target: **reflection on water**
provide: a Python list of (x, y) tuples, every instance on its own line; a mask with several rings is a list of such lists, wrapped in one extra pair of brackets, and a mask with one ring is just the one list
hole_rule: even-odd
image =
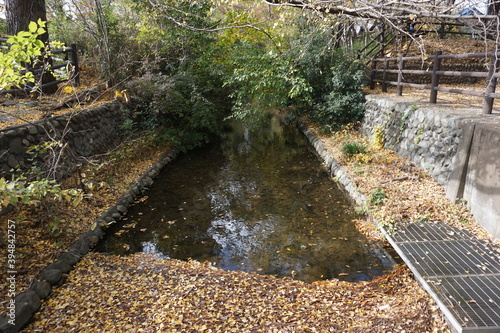
[(148, 199), (131, 207), (125, 218), (109, 231), (99, 250), (121, 254), (141, 251), (179, 259), (207, 260), (224, 269), (252, 271), (280, 276), (287, 276), (310, 282), (323, 279), (336, 278), (349, 281), (366, 280), (383, 273), (384, 265), (365, 240), (357, 231), (351, 221), (354, 216), (351, 206), (334, 182), (330, 180), (305, 140), (295, 128), (283, 127), (274, 118), (254, 132), (235, 122), (231, 130), (225, 133), (218, 144), (202, 148), (179, 157), (165, 169), (147, 194)]

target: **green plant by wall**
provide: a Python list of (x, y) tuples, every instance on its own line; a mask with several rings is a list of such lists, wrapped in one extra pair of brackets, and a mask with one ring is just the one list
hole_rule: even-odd
[(378, 125), (377, 124), (374, 128), (373, 133), (373, 143), (375, 148), (377, 149), (381, 149), (384, 147), (385, 143), (385, 132), (383, 127)]
[(343, 153), (345, 158), (349, 159), (359, 154), (365, 154), (368, 150), (367, 146), (365, 144), (357, 142), (350, 141), (343, 144), (341, 150)]
[(1, 207), (4, 208), (10, 205), (17, 206), (21, 204), (32, 206), (37, 206), (44, 202), (51, 201), (60, 201), (64, 200), (76, 205), (83, 199), (83, 193), (78, 189), (62, 189), (60, 185), (55, 180), (41, 179), (31, 180), (29, 183), (26, 178), (21, 176), (8, 181), (4, 177), (0, 178), (0, 199)]
[(423, 124), (420, 129), (417, 132), (415, 136), (414, 143), (416, 144), (420, 143), (421, 140), (425, 132), (425, 127)]
[(370, 201), (371, 205), (380, 205), (384, 203), (387, 198), (387, 196), (381, 188), (378, 188), (374, 191), (373, 191), (370, 197)]
[(416, 105), (412, 104), (405, 112), (402, 117), (399, 126), (399, 133), (398, 137), (397, 142), (400, 142), (403, 133), (406, 128), (408, 119), (418, 108)]

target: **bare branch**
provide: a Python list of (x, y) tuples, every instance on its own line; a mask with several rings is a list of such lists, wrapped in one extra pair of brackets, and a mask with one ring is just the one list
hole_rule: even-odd
[[(328, 14), (345, 15), (355, 17), (377, 19), (384, 19), (388, 18), (397, 19), (403, 19), (408, 17), (408, 15), (413, 14), (423, 18), (441, 18), (457, 20), (465, 18), (464, 16), (456, 14), (452, 14), (458, 7), (450, 1), (426, 1), (426, 0), (407, 2), (403, 1), (375, 1), (361, 0), (345, 1), (341, 0), (319, 1), (301, 1), (293, 0), (289, 1), (277, 0), (262, 0), (270, 5), (281, 6), (288, 6), (308, 9)], [(467, 18), (480, 16), (483, 19), (496, 19), (498, 15), (479, 15), (476, 13), (472, 12)]]

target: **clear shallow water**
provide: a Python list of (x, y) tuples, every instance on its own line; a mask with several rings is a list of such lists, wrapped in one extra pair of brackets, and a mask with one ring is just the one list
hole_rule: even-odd
[(367, 280), (384, 272), (383, 262), (350, 221), (355, 217), (352, 206), (335, 183), (329, 178), (304, 137), (295, 128), (282, 126), (274, 117), (254, 132), (235, 122), (219, 142), (181, 156), (164, 169), (145, 199), (131, 207), (123, 220), (109, 229), (98, 250), (118, 254), (125, 254), (142, 251), (176, 259), (207, 260), (224, 269), (251, 271), (283, 277), (288, 276), (308, 282), (333, 278), (349, 281)]

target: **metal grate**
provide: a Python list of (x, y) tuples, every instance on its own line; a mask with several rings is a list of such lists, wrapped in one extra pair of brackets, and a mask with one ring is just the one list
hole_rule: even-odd
[(475, 239), (475, 237), (468, 232), (445, 224), (441, 222), (420, 222), (416, 223), (409, 223), (403, 224), (391, 230), (385, 229), (393, 237), (396, 242), (404, 242), (427, 241), (437, 240), (441, 241), (446, 240), (460, 240)]
[(435, 278), (426, 279), (431, 288), (447, 307), (461, 326), (470, 328), (487, 327), (497, 327), (500, 331), (500, 295), (499, 291), (500, 281), (500, 276), (472, 276), (470, 277), (457, 277)]
[(400, 247), (423, 276), (473, 275), (488, 274), (500, 274), (500, 258), (491, 250), (489, 242), (482, 240), (463, 240), (461, 241), (447, 241), (415, 242), (399, 243)]
[(487, 240), (477, 239), (469, 233), (440, 222), (420, 222), (401, 225), (395, 228), (384, 227), (383, 231), (391, 244), (412, 270), (416, 277), (436, 300), (456, 332), (500, 332), (500, 250), (496, 245)]

